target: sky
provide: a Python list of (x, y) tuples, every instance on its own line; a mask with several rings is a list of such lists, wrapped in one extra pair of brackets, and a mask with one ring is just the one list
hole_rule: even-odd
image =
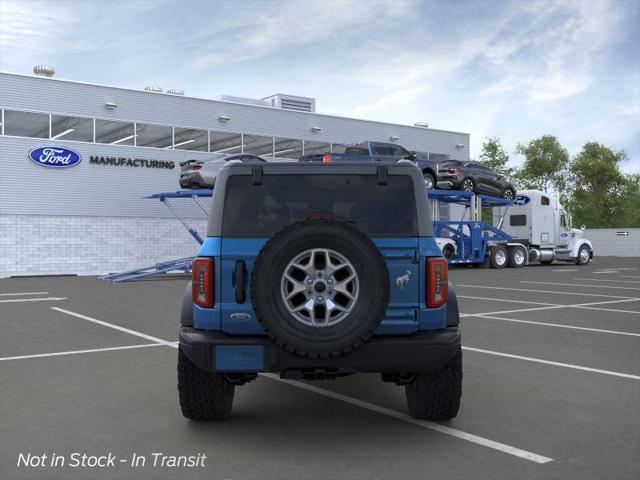
[(29, 74), (36, 63), (55, 66), (58, 78), (138, 89), (150, 84), (183, 90), (190, 96), (209, 98), (225, 95), (262, 98), (279, 92), (316, 98), (317, 112), (402, 124), (426, 122), (433, 128), (471, 133), (471, 157), (478, 157), (486, 137), (499, 137), (516, 166), (523, 160), (514, 153), (516, 145), (545, 134), (555, 135), (573, 155), (589, 140), (627, 151), (629, 158), (622, 170), (640, 173), (640, 0), (384, 1), (299, 0), (277, 1), (78, 0), (74, 1), (0, 0), (0, 71)]

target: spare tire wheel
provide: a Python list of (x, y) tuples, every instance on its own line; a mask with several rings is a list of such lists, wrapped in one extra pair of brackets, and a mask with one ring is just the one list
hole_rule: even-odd
[(388, 304), (389, 292), (389, 275), (383, 256), (373, 242), (356, 228), (346, 223), (327, 219), (311, 219), (292, 224), (273, 236), (264, 246), (257, 257), (251, 280), (252, 303), (258, 320), (272, 340), (283, 348), (300, 356), (322, 358), (339, 356), (360, 346), (373, 334), (382, 320)]

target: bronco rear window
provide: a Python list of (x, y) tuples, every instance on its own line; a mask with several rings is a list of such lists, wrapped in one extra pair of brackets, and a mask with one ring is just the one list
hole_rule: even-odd
[(350, 223), (370, 236), (417, 236), (417, 217), (412, 178), (408, 176), (388, 176), (386, 185), (378, 184), (377, 175), (265, 175), (261, 185), (253, 185), (252, 177), (247, 175), (233, 175), (227, 180), (222, 229), (224, 236), (253, 237), (271, 236), (288, 225), (309, 218), (333, 218)]

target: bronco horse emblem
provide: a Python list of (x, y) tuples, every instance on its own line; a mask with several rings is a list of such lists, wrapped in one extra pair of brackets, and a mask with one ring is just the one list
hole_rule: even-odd
[(403, 289), (406, 284), (410, 281), (411, 277), (411, 273), (410, 271), (406, 271), (405, 275), (398, 276), (395, 280), (396, 285), (401, 289)]

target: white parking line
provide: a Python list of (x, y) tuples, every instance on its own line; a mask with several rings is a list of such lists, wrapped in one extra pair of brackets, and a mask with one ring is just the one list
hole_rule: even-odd
[(612, 312), (629, 313), (636, 314), (639, 312), (628, 310), (624, 310), (596, 307), (593, 305), (601, 305), (615, 303), (620, 303), (640, 301), (640, 298), (631, 298), (629, 299), (622, 299), (606, 301), (564, 305), (560, 304), (548, 304), (551, 306), (518, 309), (476, 313), (461, 313), (460, 316), (467, 317), (467, 316), (488, 315), (510, 313), (529, 312), (565, 308), (580, 308)]
[(516, 300), (497, 298), (481, 297), (461, 295), (457, 295), (457, 298), (472, 299), (492, 301), (503, 302), (514, 303), (531, 304), (535, 305), (554, 306), (558, 306), (558, 304), (540, 302), (530, 301)]
[(617, 309), (611, 309), (594, 307), (586, 306), (576, 306), (575, 308), (594, 310), (610, 312), (622, 313), (633, 314), (640, 314), (640, 311), (627, 310)]
[(618, 277), (623, 278), (640, 278), (640, 276), (636, 275), (621, 275)]
[[(640, 283), (640, 281), (636, 280), (617, 280), (603, 279), (599, 279), (596, 281), (603, 282), (624, 283)], [(593, 279), (588, 278), (572, 277), (573, 280), (583, 280), (592, 281)]]
[(625, 332), (577, 326), (544, 322), (533, 321), (517, 319), (498, 317), (490, 315), (478, 314), (479, 315), (468, 314), (464, 317), (470, 317), (483, 318), (517, 323), (530, 324), (544, 326), (563, 328), (580, 330), (599, 333), (603, 333), (620, 335), (640, 337), (640, 333)]
[(636, 287), (625, 287), (605, 285), (580, 284), (568, 283), (540, 282), (542, 281), (522, 281), (521, 279), (520, 283), (533, 284), (553, 285), (566, 286), (584, 287), (599, 288), (607, 288), (621, 290), (640, 290), (640, 288)]
[(338, 393), (301, 382), (286, 379), (282, 379), (278, 376), (270, 373), (262, 374), (261, 375), (270, 379), (277, 381), (349, 404), (356, 406), (406, 422), (415, 425), (433, 430), (461, 439), (496, 450), (540, 464), (551, 462), (553, 459), (488, 439), (436, 423), (423, 420), (415, 419), (406, 414), (361, 400)]
[(103, 321), (67, 310), (57, 307), (52, 307), (50, 309), (75, 317), (120, 331), (126, 333), (158, 343), (175, 348), (175, 342), (171, 342), (149, 335), (133, 330)]
[(92, 349), (69, 351), (58, 352), (39, 354), (5, 357), (0, 358), (0, 361), (5, 361), (26, 359), (46, 357), (51, 357), (60, 356), (81, 354), (99, 352), (113, 351), (122, 350), (144, 348), (151, 347), (164, 346), (163, 344), (157, 343), (152, 343), (146, 344), (124, 346)]
[(492, 355), (509, 358), (512, 358), (526, 361), (579, 370), (589, 372), (602, 374), (636, 380), (640, 380), (640, 376), (633, 375), (619, 372), (598, 369), (577, 365), (558, 362), (541, 359), (510, 354), (463, 346), (462, 350), (470, 351)]
[(554, 272), (570, 272), (579, 271), (579, 269), (555, 269), (551, 271)]
[[(316, 387), (302, 383), (284, 379), (280, 379), (276, 374), (260, 374), (271, 378), (301, 388), (311, 391), (384, 414), (410, 423), (432, 429), (459, 438), (538, 463), (548, 463), (553, 459), (522, 450), (503, 444), (435, 423), (413, 419), (405, 414)], [(539, 363), (590, 372), (603, 374), (636, 380), (640, 380), (638, 376), (623, 373), (597, 369), (570, 364), (486, 350), (462, 346), (464, 350)], [(51, 309), (79, 318), (127, 333), (173, 348), (178, 348), (177, 342), (171, 342), (130, 329), (122, 327), (90, 317), (56, 307), (51, 307)]]
[(569, 292), (529, 289), (505, 287), (488, 286), (480, 285), (456, 284), (456, 287), (476, 288), (483, 289), (492, 289), (510, 291), (514, 291), (530, 293), (544, 293), (564, 295), (584, 296), (593, 297), (600, 297), (613, 298), (637, 300), (638, 298), (634, 297), (589, 293)]
[(22, 292), (18, 293), (0, 293), (0, 296), (16, 296), (35, 295), (47, 295), (50, 293), (48, 292)]
[(0, 300), (0, 303), (12, 303), (25, 302), (48, 301), (56, 301), (65, 300), (68, 298), (64, 297), (48, 297), (44, 298), (32, 298), (12, 299)]

